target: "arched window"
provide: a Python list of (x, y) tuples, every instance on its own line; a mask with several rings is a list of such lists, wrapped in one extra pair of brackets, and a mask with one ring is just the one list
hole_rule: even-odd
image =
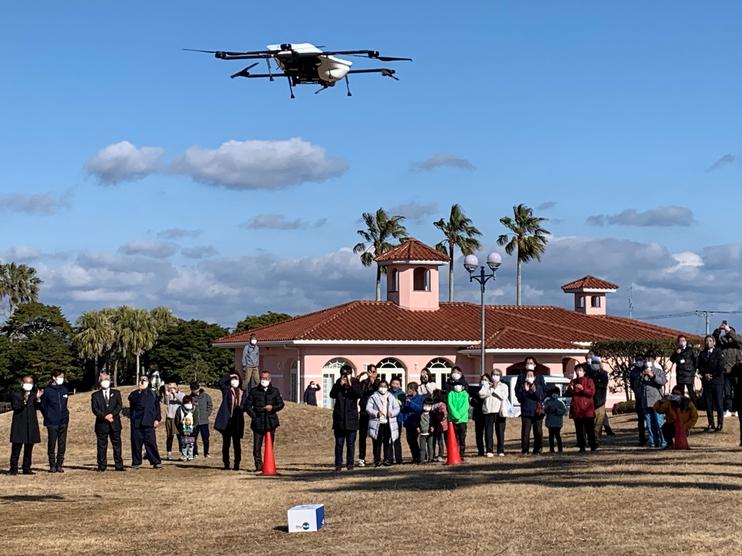
[(399, 292), (399, 271), (395, 268), (389, 272), (387, 276), (388, 286), (388, 292)]
[(414, 291), (430, 291), (430, 270), (426, 268), (422, 267), (414, 268), (413, 277), (413, 287)]
[(340, 369), (345, 365), (350, 365), (355, 371), (355, 367), (349, 360), (342, 358), (334, 358), (327, 362), (322, 369), (322, 406), (326, 408), (332, 408), (335, 402), (329, 396), (332, 387), (340, 377)]
[(430, 374), (437, 387), (442, 388), (449, 376), (453, 365), (453, 363), (447, 359), (439, 357), (430, 361), (426, 366), (430, 372)]
[(399, 360), (395, 358), (387, 358), (382, 360), (377, 364), (378, 376), (383, 380), (390, 381), (394, 378), (400, 379), (403, 389), (406, 384), (406, 369), (403, 363)]

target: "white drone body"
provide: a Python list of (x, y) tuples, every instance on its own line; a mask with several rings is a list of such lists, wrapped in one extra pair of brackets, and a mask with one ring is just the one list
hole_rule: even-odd
[(316, 55), (319, 62), (317, 70), (320, 79), (328, 83), (334, 83), (346, 77), (352, 66), (352, 61), (342, 59), (335, 56), (325, 54), (317, 47), (309, 43), (299, 43), (295, 44), (290, 44), (290, 50), (282, 50), (281, 45), (267, 45), (268, 50), (277, 54), (276, 59), (277, 64), (282, 70), (286, 70), (285, 61), (282, 60), (280, 54), (290, 55), (293, 52), (306, 55)]

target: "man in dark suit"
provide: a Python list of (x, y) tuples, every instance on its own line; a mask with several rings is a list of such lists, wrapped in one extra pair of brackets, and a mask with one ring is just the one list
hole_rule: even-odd
[(107, 466), (107, 457), (108, 441), (110, 437), (113, 450), (114, 463), (116, 471), (124, 471), (124, 467), (122, 455), (121, 432), (121, 423), (120, 416), (123, 406), (121, 395), (119, 391), (111, 388), (110, 376), (103, 371), (99, 377), (99, 383), (100, 389), (93, 393), (91, 397), (91, 409), (96, 418), (95, 429), (97, 440), (97, 470), (101, 472), (105, 471)]
[(144, 444), (147, 457), (154, 469), (161, 469), (161, 460), (157, 446), (155, 430), (159, 425), (161, 420), (160, 404), (157, 396), (149, 387), (149, 379), (145, 376), (139, 382), (138, 389), (133, 391), (129, 396), (131, 426), (132, 436), (132, 468), (137, 469), (142, 465), (142, 448)]
[(244, 409), (252, 419), (251, 427), (253, 434), (253, 452), (256, 471), (261, 472), (263, 467), (262, 454), (262, 448), (263, 440), (266, 434), (271, 434), (271, 440), (275, 441), (275, 431), (279, 425), (278, 412), (284, 408), (284, 403), (279, 390), (271, 384), (271, 374), (267, 371), (261, 371), (260, 376), (260, 383), (250, 391), (244, 403)]

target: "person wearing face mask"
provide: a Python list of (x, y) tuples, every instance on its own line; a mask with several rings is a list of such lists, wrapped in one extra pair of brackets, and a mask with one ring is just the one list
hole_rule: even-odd
[(430, 372), (427, 367), (423, 368), (420, 374), (420, 382), (418, 392), (420, 395), (425, 397), (432, 396), (437, 387)]
[(543, 441), (543, 425), (544, 415), (543, 402), (545, 398), (545, 383), (542, 375), (536, 376), (535, 371), (537, 367), (535, 358), (529, 357), (524, 362), (525, 372), (518, 376), (515, 389), (516, 396), (521, 406), (521, 451), (524, 455), (529, 453), (531, 432), (532, 430), (534, 440), (533, 455), (541, 454)]
[(695, 390), (695, 382), (698, 365), (698, 353), (688, 342), (684, 335), (680, 335), (677, 339), (676, 350), (670, 355), (670, 361), (675, 365), (677, 385), (680, 387), (682, 393), (686, 388), (689, 396), (695, 405), (697, 401)]
[(71, 394), (64, 382), (64, 371), (53, 371), (50, 382), (44, 390), (41, 400), (41, 411), (44, 418), (44, 425), (47, 429), (47, 441), (49, 468), (49, 472), (64, 472), (63, 465), (66, 448), (66, 441), (69, 422), (68, 398)]
[(144, 445), (146, 457), (154, 469), (161, 469), (161, 460), (157, 444), (155, 430), (162, 420), (159, 401), (156, 394), (149, 387), (149, 381), (147, 377), (143, 377), (140, 381), (137, 389), (131, 392), (128, 398), (130, 408), (132, 455), (132, 469), (138, 469), (142, 463), (142, 449)]
[(469, 418), (470, 400), (469, 393), (464, 385), (460, 382), (453, 384), (453, 389), (447, 393), (447, 407), (449, 426), (453, 426), (454, 428), (460, 456), (463, 460), (465, 453), (467, 426)]
[(433, 441), (433, 453), (432, 458), (441, 463), (445, 461), (445, 445), (444, 438), (449, 426), (448, 420), (447, 405), (445, 402), (446, 396), (442, 390), (436, 389), (432, 397), (433, 403), (431, 413), (431, 417)]
[(271, 374), (267, 371), (262, 371), (260, 375), (260, 383), (249, 392), (245, 404), (245, 410), (252, 419), (251, 428), (253, 435), (253, 453), (256, 472), (262, 471), (262, 446), (265, 435), (270, 434), (275, 445), (275, 432), (279, 425), (278, 412), (284, 408), (284, 402), (278, 389), (271, 383)]
[(361, 394), (361, 385), (352, 375), (352, 367), (344, 364), (341, 370), (341, 376), (334, 384), (329, 394), (331, 399), (335, 400), (333, 407), (333, 432), (335, 440), (335, 472), (341, 472), (343, 467), (343, 454), (345, 449), (345, 462), (348, 470), (354, 470), (354, 458), (355, 442), (359, 423), (358, 404)]
[(36, 474), (31, 470), (32, 460), (32, 455), (34, 444), (40, 443), (40, 434), (37, 413), (41, 408), (41, 398), (43, 394), (43, 390), (35, 388), (33, 377), (26, 374), (21, 380), (21, 391), (13, 393), (10, 400), (12, 411), (12, 416), (10, 436), (11, 447), (10, 468), (10, 475), (18, 475), (18, 464), (21, 452), (23, 450), (22, 472), (25, 476)]
[(656, 362), (657, 355), (652, 352), (645, 353), (645, 368), (641, 374), (639, 385), (639, 398), (644, 409), (645, 421), (645, 429), (647, 437), (647, 443), (649, 447), (663, 448), (667, 445), (663, 438), (661, 428), (664, 420), (654, 409), (654, 404), (662, 398), (662, 390), (667, 382), (667, 378), (664, 370)]
[(365, 409), (369, 417), (369, 434), (373, 442), (374, 467), (389, 466), (393, 465), (393, 451), (392, 447), (395, 440), (399, 438), (399, 428), (397, 419), (400, 409), (399, 404), (389, 391), (388, 382), (381, 380), (377, 390), (370, 397), (366, 405)]
[(366, 407), (370, 398), (377, 389), (381, 381), (378, 375), (377, 367), (374, 365), (369, 365), (366, 372), (360, 374), (358, 378), (361, 390), (361, 396), (359, 402), (360, 413), (359, 414), (359, 431), (358, 435), (359, 455), (359, 459), (358, 463), (359, 467), (365, 467), (366, 463), (367, 440), (369, 432), (369, 415), (366, 410)]
[(480, 376), (480, 381), (476, 384), (470, 385), (468, 388), (471, 420), (475, 423), (475, 441), (477, 449), (477, 457), (485, 457), (485, 416), (483, 410), (483, 400), (479, 395), (482, 386), (490, 383), (490, 375), (486, 374)]
[[(655, 403), (654, 408), (657, 413), (664, 415), (666, 421), (662, 426), (663, 436), (667, 444), (666, 448), (688, 449), (687, 440), (687, 435), (698, 420), (698, 412), (693, 402), (687, 397), (683, 396), (683, 387), (677, 384), (668, 396)], [(682, 427), (682, 439), (676, 439), (678, 427)], [(677, 446), (674, 444), (677, 440)]]
[(305, 404), (312, 406), (317, 406), (317, 394), (320, 390), (320, 386), (314, 381), (310, 381), (310, 383), (307, 387), (304, 393), (303, 398)]
[(190, 395), (185, 395), (181, 404), (176, 411), (175, 420), (175, 426), (179, 436), (181, 451), (181, 461), (189, 461), (193, 460), (194, 456), (195, 430), (198, 419), (198, 410), (194, 404)]
[(733, 416), (734, 384), (732, 376), (732, 369), (742, 358), (742, 337), (728, 323), (725, 319), (713, 333), (716, 342), (716, 346), (721, 352), (724, 370), (724, 412), (726, 417)]
[(573, 397), (570, 404), (569, 417), (574, 420), (578, 448), (580, 452), (585, 452), (588, 445), (593, 452), (597, 449), (597, 443), (595, 437), (595, 412), (594, 405), (595, 385), (592, 379), (588, 377), (583, 367), (576, 367), (575, 372), (575, 377), (568, 386), (567, 395)]
[(417, 431), (419, 435), (419, 443), (420, 459), (422, 464), (432, 463), (433, 459), (434, 444), (433, 429), (431, 414), (433, 407), (433, 400), (430, 396), (423, 399), (423, 407)]
[(641, 380), (645, 367), (645, 361), (644, 354), (636, 354), (634, 358), (634, 364), (629, 374), (629, 385), (634, 395), (635, 405), (635, 410), (637, 417), (637, 422), (639, 438), (639, 446), (646, 446), (646, 440), (645, 417), (641, 396)]
[(407, 443), (412, 457), (412, 464), (421, 464), (420, 443), (419, 435), (420, 431), (420, 420), (423, 408), (425, 398), (418, 393), (419, 388), (416, 382), (409, 382), (406, 387), (407, 394), (404, 402), (401, 407), (400, 414), (403, 426), (405, 430)]
[(397, 422), (400, 433), (398, 437), (393, 442), (394, 461), (397, 465), (401, 465), (403, 462), (403, 458), (401, 437), (401, 433), (403, 426), (403, 415), (401, 410), (404, 404), (406, 396), (405, 391), (402, 387), (402, 383), (400, 377), (393, 377), (389, 382), (389, 393), (397, 402), (400, 408), (400, 411), (397, 415)]
[(494, 368), (491, 376), (487, 382), (483, 381), (480, 387), (478, 395), (482, 402), (482, 410), (485, 421), (485, 430), (484, 434), (485, 440), (486, 457), (493, 457), (493, 431), (497, 441), (497, 456), (504, 456), (504, 443), (506, 418), (501, 414), (502, 404), (503, 400), (507, 399), (509, 394), (507, 385), (501, 381), (502, 372), (500, 369)]
[[(241, 388), (242, 381), (236, 373), (221, 376), (218, 384), (222, 394), (222, 399), (213, 428), (222, 434), (222, 454), (224, 470), (239, 470), (241, 459), (241, 441), (244, 435), (244, 428), (245, 422), (243, 409), (247, 399), (247, 393)], [(230, 445), (232, 446), (233, 456), (233, 467), (230, 467)]]
[(549, 390), (547, 399), (544, 401), (545, 421), (549, 435), (549, 449), (550, 453), (555, 453), (555, 443), (559, 453), (563, 453), (563, 447), (561, 434), (561, 430), (563, 426), (563, 417), (567, 414), (567, 410), (566, 406), (559, 396), (559, 388), (553, 387)]
[(462, 370), (458, 366), (454, 366), (452, 369), (450, 374), (447, 379), (443, 389), (445, 395), (449, 393), (452, 389), (453, 391), (455, 385), (459, 384), (463, 385), (464, 389), (468, 390), (469, 386), (463, 374)]
[(589, 366), (586, 370), (586, 375), (592, 380), (595, 385), (595, 391), (593, 400), (594, 408), (594, 433), (596, 444), (600, 445), (603, 427), (606, 421), (606, 410), (605, 406), (606, 402), (609, 379), (608, 373), (603, 368), (601, 358), (597, 356), (592, 356)]
[(247, 393), (260, 382), (259, 362), (260, 352), (257, 339), (256, 334), (251, 334), (249, 341), (243, 349), (242, 360), (242, 387)]
[(167, 459), (170, 460), (172, 457), (173, 442), (178, 435), (178, 445), (179, 451), (183, 451), (175, 425), (175, 416), (185, 395), (179, 391), (178, 383), (172, 382), (165, 385), (165, 392), (161, 402), (166, 405), (166, 418), (165, 422)]
[[(724, 362), (721, 351), (716, 345), (716, 339), (710, 335), (704, 338), (705, 349), (698, 356), (698, 371), (700, 375), (703, 388), (703, 397), (707, 413), (708, 425), (703, 432), (718, 432), (723, 429), (724, 419)], [(716, 407), (718, 420), (714, 423), (714, 407)]]
[(193, 457), (195, 458), (199, 456), (197, 440), (200, 434), (203, 444), (203, 454), (204, 458), (209, 458), (210, 437), (209, 424), (209, 419), (213, 409), (213, 404), (211, 396), (202, 388), (200, 387), (199, 382), (190, 382), (191, 398), (196, 411), (196, 419), (194, 436)]
[(94, 428), (97, 440), (97, 472), (104, 472), (107, 467), (107, 455), (109, 438), (112, 445), (115, 471), (124, 471), (124, 465), (122, 455), (121, 432), (122, 428), (120, 417), (123, 407), (122, 397), (119, 391), (111, 388), (111, 382), (109, 374), (102, 371), (99, 376), (99, 389), (91, 395), (91, 410), (95, 417), (95, 424)]

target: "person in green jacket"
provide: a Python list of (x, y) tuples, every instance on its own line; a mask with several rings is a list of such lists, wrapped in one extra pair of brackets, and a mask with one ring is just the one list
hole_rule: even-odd
[(458, 445), (461, 458), (464, 458), (467, 427), (469, 416), (469, 395), (463, 383), (456, 383), (447, 395), (448, 420), (453, 425)]

